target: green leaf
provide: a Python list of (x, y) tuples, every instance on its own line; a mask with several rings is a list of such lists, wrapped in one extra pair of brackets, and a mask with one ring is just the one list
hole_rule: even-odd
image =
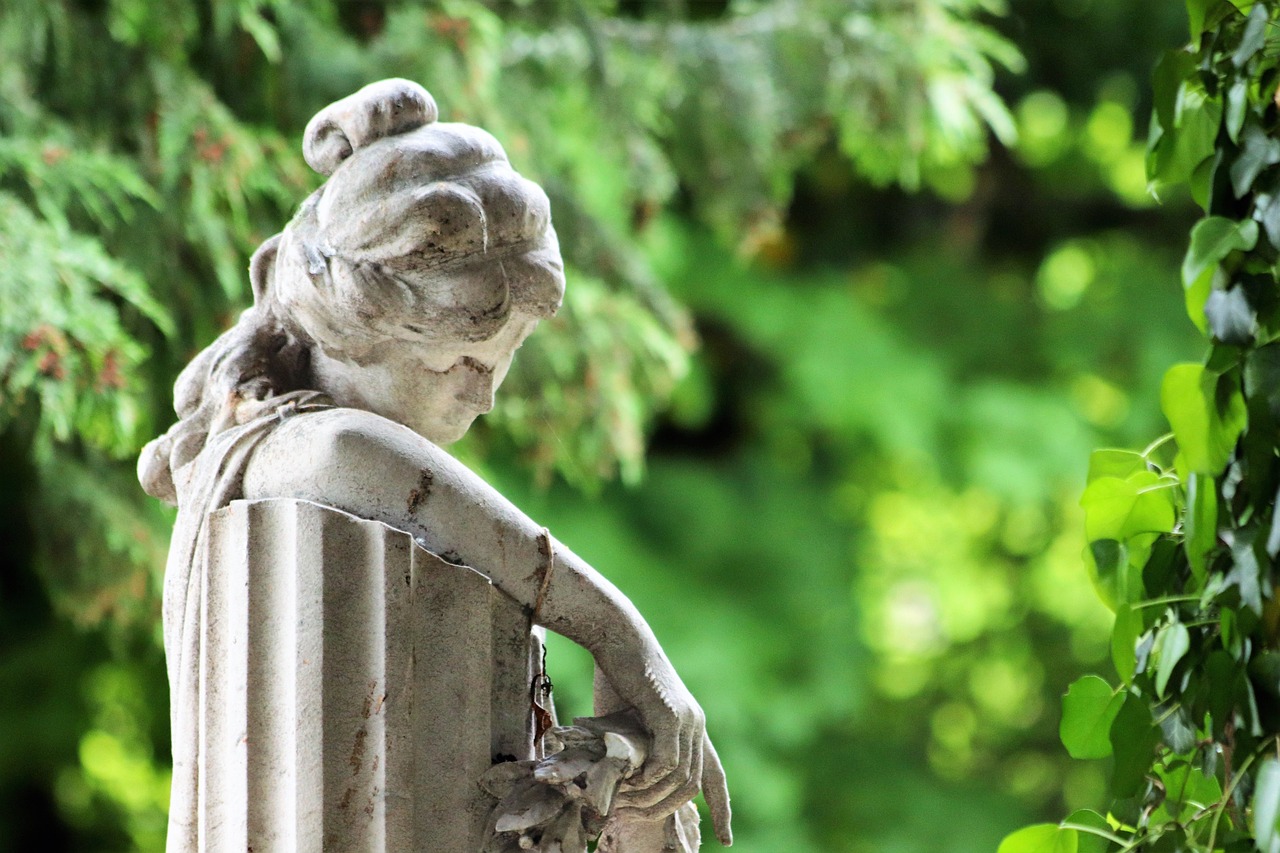
[(1153, 653), (1157, 660), (1155, 683), (1157, 695), (1164, 696), (1171, 676), (1175, 667), (1190, 650), (1190, 635), (1188, 629), (1180, 622), (1176, 621), (1162, 627), (1157, 633)]
[(1192, 229), (1189, 247), (1182, 266), (1182, 278), (1184, 287), (1190, 287), (1207, 270), (1224, 259), (1234, 250), (1247, 251), (1253, 249), (1257, 242), (1258, 232), (1257, 223), (1252, 219), (1239, 222), (1220, 216), (1209, 216), (1199, 221)]
[(1238, 590), (1242, 604), (1261, 617), (1263, 610), (1262, 580), (1263, 566), (1259, 558), (1256, 547), (1258, 531), (1256, 527), (1249, 526), (1229, 532), (1228, 540), (1231, 551), (1231, 567), (1226, 576), (1226, 580)]
[(1258, 326), (1257, 318), (1243, 287), (1238, 285), (1226, 290), (1215, 289), (1208, 295), (1203, 308), (1208, 330), (1214, 340), (1233, 346), (1244, 347), (1253, 342)]
[[(1209, 96), (1198, 82), (1183, 80), (1177, 88), (1170, 113), (1161, 114), (1157, 120), (1149, 150), (1148, 175), (1153, 189), (1190, 181), (1202, 165), (1210, 162), (1216, 153), (1215, 144), (1223, 113), (1223, 104), (1221, 98)], [(1176, 60), (1169, 67), (1175, 69), (1182, 63)], [(1207, 170), (1202, 177), (1202, 184), (1207, 182)], [(1158, 68), (1157, 85), (1161, 83)]]
[(1175, 512), (1171, 492), (1172, 481), (1161, 477), (1152, 471), (1142, 470), (1123, 479), (1112, 476), (1099, 477), (1087, 486), (1080, 502), (1085, 512), (1085, 528), (1088, 541), (1111, 539), (1122, 541), (1138, 533), (1150, 532), (1159, 533), (1172, 531), (1175, 520)]
[(1271, 137), (1256, 124), (1251, 123), (1244, 130), (1242, 149), (1232, 163), (1229, 172), (1235, 197), (1241, 199), (1252, 187), (1259, 174), (1267, 167), (1280, 162), (1280, 141)]
[(1204, 309), (1208, 299), (1214, 288), (1214, 280), (1226, 278), (1220, 267), (1212, 266), (1203, 271), (1198, 278), (1189, 284), (1184, 286), (1184, 299), (1187, 315), (1199, 331), (1207, 336), (1209, 332)]
[(1086, 562), (1090, 571), (1090, 576), (1098, 595), (1108, 607), (1114, 607), (1133, 598), (1131, 591), (1137, 587), (1140, 574), (1132, 570), (1132, 560), (1126, 544), (1113, 539), (1101, 539), (1090, 542), (1086, 550)]
[(1190, 35), (1193, 42), (1198, 41), (1205, 29), (1207, 16), (1210, 10), (1218, 4), (1219, 0), (1186, 0), (1186, 6), (1188, 14)]
[[(1221, 785), (1215, 777), (1207, 776), (1197, 767), (1185, 762), (1177, 761), (1159, 773), (1166, 790), (1167, 802), (1172, 801), (1189, 806), (1196, 810), (1212, 804), (1219, 800), (1222, 795)], [(1180, 813), (1174, 817), (1181, 817)]]
[(1102, 678), (1088, 674), (1072, 684), (1063, 698), (1063, 711), (1060, 726), (1060, 737), (1069, 754), (1076, 759), (1092, 759), (1108, 757), (1111, 753), (1109, 734), (1111, 726), (1124, 701), (1124, 693), (1117, 692)]
[(1252, 804), (1253, 828), (1257, 850), (1267, 853), (1277, 853), (1280, 849), (1280, 761), (1273, 757), (1266, 757), (1257, 770)]
[(1216, 481), (1213, 476), (1202, 473), (1191, 473), (1186, 482), (1187, 500), (1184, 528), (1187, 557), (1194, 576), (1202, 584), (1207, 574), (1207, 558), (1217, 545), (1218, 494)]
[(1274, 508), (1280, 505), (1280, 492), (1279, 490), (1273, 503), (1273, 513), (1268, 538), (1265, 544), (1265, 548), (1268, 555), (1274, 558), (1280, 553), (1280, 512)]
[(1237, 142), (1243, 125), (1248, 104), (1248, 81), (1241, 78), (1235, 80), (1226, 92), (1224, 122), (1228, 135), (1232, 142)]
[(1143, 633), (1143, 624), (1140, 612), (1135, 610), (1127, 604), (1121, 602), (1115, 610), (1115, 620), (1111, 636), (1111, 651), (1113, 663), (1122, 680), (1128, 682), (1133, 678), (1136, 667), (1136, 646), (1138, 638)]
[(1167, 701), (1156, 709), (1156, 718), (1163, 742), (1173, 752), (1179, 754), (1189, 754), (1194, 751), (1197, 738), (1197, 729), (1185, 707), (1175, 702)]
[(1240, 42), (1232, 56), (1232, 63), (1238, 68), (1242, 67), (1264, 46), (1269, 15), (1267, 4), (1261, 3), (1254, 6), (1249, 14), (1247, 23)]
[(1137, 795), (1154, 759), (1154, 752), (1160, 738), (1145, 700), (1132, 694), (1124, 693), (1125, 699), (1111, 728), (1110, 739), (1115, 759), (1111, 779), (1112, 795), (1118, 799)]
[(1079, 847), (1077, 830), (1065, 829), (1056, 824), (1045, 823), (1025, 827), (1006, 836), (999, 846), (997, 853), (1078, 853)]
[(1098, 449), (1091, 453), (1087, 479), (1088, 483), (1105, 476), (1116, 477), (1122, 479), (1140, 471), (1146, 470), (1146, 459), (1138, 452), (1119, 449)]
[(1172, 428), (1179, 446), (1180, 455), (1189, 471), (1216, 475), (1222, 471), (1246, 422), (1247, 412), (1240, 389), (1226, 385), (1220, 402), (1219, 385), (1220, 377), (1206, 370), (1200, 364), (1184, 363), (1175, 365), (1166, 372), (1161, 388), (1161, 407)]
[[(1079, 809), (1068, 816), (1062, 823), (1063, 828), (1088, 827), (1104, 832), (1110, 833), (1112, 829), (1104, 816), (1097, 812), (1089, 809)], [(1083, 830), (1078, 830), (1078, 853), (1105, 853), (1109, 843), (1105, 837)]]
[(1187, 50), (1172, 50), (1164, 53), (1159, 59), (1153, 72), (1152, 79), (1154, 106), (1154, 117), (1161, 129), (1167, 131), (1176, 127), (1176, 113), (1178, 94), (1183, 82), (1195, 67), (1195, 59)]
[(1243, 380), (1245, 393), (1252, 401), (1263, 396), (1273, 417), (1280, 421), (1280, 343), (1270, 343), (1254, 350), (1248, 355), (1243, 372)]

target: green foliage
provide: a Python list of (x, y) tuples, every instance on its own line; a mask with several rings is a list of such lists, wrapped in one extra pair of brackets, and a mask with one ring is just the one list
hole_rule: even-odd
[[(528, 343), (491, 420), (458, 450), (479, 464), (514, 464), (526, 477), (598, 491), (608, 478), (641, 479), (646, 435), (674, 392), (688, 423), (715, 407), (688, 389), (710, 371), (692, 355), (700, 341), (689, 311), (670, 296), (660, 243), (668, 220), (702, 253), (736, 274), (775, 248), (796, 188), (814, 159), (829, 155), (877, 182), (941, 188), (971, 185), (990, 132), (1011, 141), (1013, 120), (993, 91), (997, 67), (1018, 68), (1019, 54), (990, 27), (998, 6), (961, 0), (919, 5), (895, 0), (736, 2), (708, 13), (702, 5), (451, 0), (432, 4), (176, 0), (15, 0), (0, 5), (0, 294), (0, 430), (14, 535), (4, 538), (24, 578), (40, 577), (42, 589), (3, 589), (0, 622), (39, 640), (4, 638), (15, 655), (3, 718), (25, 717), (23, 679), (78, 715), (47, 715), (71, 746), (32, 769), (16, 754), (0, 762), (0, 847), (21, 837), (27, 822), (61, 826), (87, 849), (158, 849), (165, 777), (163, 676), (154, 653), (168, 516), (136, 490), (130, 456), (172, 418), (169, 390), (178, 369), (229, 323), (250, 298), (244, 270), (253, 248), (279, 228), (318, 179), (303, 167), (297, 140), (313, 111), (375, 78), (401, 74), (422, 81), (438, 97), (445, 118), (481, 123), (498, 135), (518, 167), (548, 188), (572, 280), (563, 313)], [(857, 632), (812, 630), (805, 645), (773, 650), (779, 670), (807, 671), (803, 689), (779, 677), (759, 703), (812, 707), (764, 726), (739, 714), (738, 751), (778, 783), (745, 786), (763, 837), (799, 820), (806, 786), (759, 745), (786, 751), (847, 717), (858, 691), (852, 669)], [(804, 529), (831, 543), (806, 593), (772, 589), (797, 624), (822, 604), (835, 622), (850, 622), (845, 531), (817, 523)], [(788, 418), (821, 397), (822, 348), (849, 330), (833, 316), (794, 369), (798, 391), (785, 402)], [(778, 542), (797, 529), (797, 514), (821, 519), (825, 504), (787, 499), (768, 504), (766, 529)], [(824, 427), (857, 430), (862, 421), (850, 407), (823, 406)], [(736, 696), (752, 695), (754, 658), (732, 658)], [(932, 373), (921, 363), (914, 409), (930, 411)], [(15, 789), (58, 810), (28, 822)], [(726, 489), (710, 497), (753, 517), (761, 508)], [(795, 425), (768, 443), (767, 458), (798, 448)], [(56, 691), (31, 678), (64, 663), (68, 673)], [(772, 610), (751, 623), (760, 637), (775, 629)], [(108, 644), (95, 655), (65, 653), (78, 642)], [(890, 412), (895, 390), (882, 382), (878, 406)], [(757, 313), (750, 333), (768, 336), (769, 316)], [(790, 366), (786, 342), (773, 337), (773, 356)], [(30, 604), (47, 598), (70, 626)], [(715, 612), (730, 634), (742, 622)], [(743, 301), (722, 293), (728, 314)], [(844, 308), (833, 286), (830, 307)]]
[[(1103, 597), (1116, 610), (1111, 649), (1121, 683), (1114, 688), (1092, 675), (1072, 687), (1063, 702), (1062, 740), (1073, 757), (1102, 757), (1107, 751), (1094, 742), (1097, 728), (1107, 725), (1113, 754), (1105, 850), (1280, 850), (1280, 766), (1272, 755), (1280, 746), (1280, 709), (1277, 590), (1273, 562), (1280, 551), (1280, 516), (1276, 511), (1279, 442), (1275, 407), (1274, 343), (1280, 333), (1280, 300), (1276, 299), (1280, 236), (1274, 224), (1280, 155), (1274, 136), (1278, 121), (1275, 93), (1280, 80), (1280, 7), (1276, 3), (1187, 0), (1193, 43), (1166, 55), (1157, 67), (1148, 169), (1153, 189), (1187, 183), (1206, 214), (1193, 228), (1182, 270), (1188, 315), (1211, 342), (1203, 363), (1177, 363), (1166, 371), (1160, 394), (1176, 453), (1160, 440), (1142, 454), (1098, 450), (1083, 499), (1087, 534)], [(1009, 842), (1045, 831), (1034, 826), (1009, 837)], [(1105, 700), (1113, 693), (1124, 700), (1114, 715)]]

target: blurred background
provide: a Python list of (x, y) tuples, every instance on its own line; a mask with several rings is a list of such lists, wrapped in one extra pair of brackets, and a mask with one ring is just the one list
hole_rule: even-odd
[[(1164, 431), (1155, 398), (1167, 365), (1201, 353), (1183, 309), (1177, 270), (1194, 212), (1188, 199), (1150, 197), (1143, 168), (1150, 71), (1158, 52), (1186, 40), (1185, 10), (1169, 0), (582, 0), (5, 0), (0, 5), (0, 744), (0, 850), (162, 851), (168, 789), (168, 711), (158, 603), (171, 514), (141, 493), (132, 470), (141, 444), (170, 425), (175, 373), (248, 303), (247, 258), (318, 182), (300, 158), (301, 127), (318, 108), (379, 77), (405, 76), (425, 84), (447, 118), (483, 125), (502, 141), (518, 169), (548, 189), (570, 276), (565, 308), (524, 346), (496, 410), (454, 451), (616, 582), (645, 613), (708, 716), (733, 789), (737, 846), (743, 853), (991, 851), (1011, 828), (1103, 802), (1103, 766), (1069, 760), (1057, 741), (1059, 695), (1082, 670), (1107, 673), (1107, 617), (1086, 576), (1078, 498), (1091, 448), (1140, 447)], [(588, 712), (590, 660), (560, 642), (550, 660), (562, 717)]]

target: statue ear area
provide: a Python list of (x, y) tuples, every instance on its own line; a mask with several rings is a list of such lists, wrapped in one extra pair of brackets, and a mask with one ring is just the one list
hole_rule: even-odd
[(346, 159), (362, 147), (379, 139), (408, 132), (436, 121), (439, 114), (434, 99), (422, 86), (409, 80), (393, 78), (368, 85), (353, 94), (326, 107), (311, 119), (304, 132), (303, 151), (307, 163), (318, 173), (328, 176)]
[(266, 304), (266, 297), (270, 282), (271, 271), (277, 257), (279, 245), (283, 235), (276, 234), (264, 242), (255, 252), (250, 261), (250, 280), (255, 304), (260, 306)]

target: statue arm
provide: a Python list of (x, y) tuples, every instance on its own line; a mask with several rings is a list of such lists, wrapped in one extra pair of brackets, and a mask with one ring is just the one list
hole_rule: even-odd
[(245, 499), (292, 498), (313, 501), (407, 531), (435, 553), (482, 571), (501, 589), (537, 614), (539, 623), (588, 649), (619, 695), (638, 712), (654, 739), (650, 757), (629, 791), (621, 795), (620, 804), (655, 816), (672, 812), (703, 787), (721, 841), (730, 839), (728, 797), (721, 766), (705, 734), (704, 714), (674, 670), (649, 626), (626, 596), (568, 548), (546, 535), (545, 531), (455, 458), (409, 429), (377, 415), (354, 409), (336, 409), (287, 419), (259, 446), (245, 472), (243, 492)]

